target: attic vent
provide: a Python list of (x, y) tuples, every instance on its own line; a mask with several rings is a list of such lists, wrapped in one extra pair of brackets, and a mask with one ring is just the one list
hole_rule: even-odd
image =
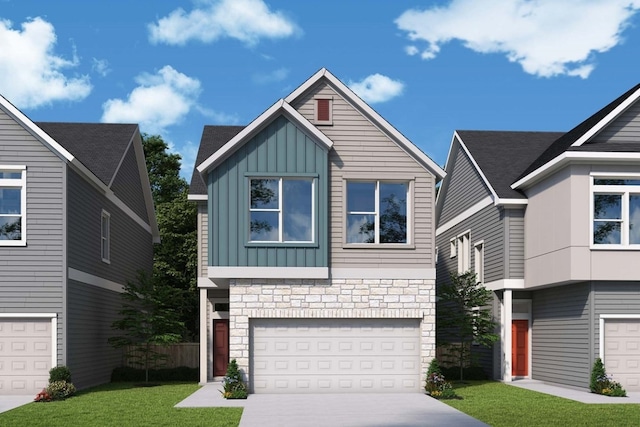
[(316, 124), (332, 124), (332, 104), (331, 99), (323, 98), (314, 100), (316, 101), (316, 113), (315, 120)]

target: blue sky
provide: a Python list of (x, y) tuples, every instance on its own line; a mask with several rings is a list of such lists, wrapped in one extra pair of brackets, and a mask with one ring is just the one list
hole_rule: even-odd
[(453, 130), (568, 130), (640, 81), (640, 0), (463, 0), (431, 1), (345, 0), (302, 1), (286, 0), (79, 1), (0, 0), (0, 93), (35, 121), (102, 122), (138, 122), (143, 132), (161, 135), (183, 158), (183, 175), (189, 179), (204, 124), (247, 124), (321, 68), (326, 67), (439, 164), (444, 166)]

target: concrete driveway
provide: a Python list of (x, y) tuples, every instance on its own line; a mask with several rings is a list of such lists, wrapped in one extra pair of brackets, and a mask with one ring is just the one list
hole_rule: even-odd
[(366, 394), (252, 394), (245, 400), (226, 400), (221, 397), (219, 384), (208, 384), (175, 406), (180, 407), (245, 407), (239, 427), (285, 427), (289, 426), (304, 427), (322, 426), (359, 427), (400, 427), (447, 426), (474, 427), (487, 425), (445, 404), (422, 393)]
[(8, 411), (31, 402), (33, 402), (34, 396), (30, 395), (11, 395), (7, 396), (0, 396), (0, 413)]

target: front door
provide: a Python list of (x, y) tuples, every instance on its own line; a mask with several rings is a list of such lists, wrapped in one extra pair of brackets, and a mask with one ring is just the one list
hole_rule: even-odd
[(225, 376), (229, 359), (229, 323), (228, 319), (213, 320), (213, 376)]
[(512, 320), (512, 376), (517, 377), (524, 377), (528, 376), (528, 320)]

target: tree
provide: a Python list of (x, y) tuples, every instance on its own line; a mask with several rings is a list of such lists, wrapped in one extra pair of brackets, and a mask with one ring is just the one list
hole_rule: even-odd
[(181, 341), (184, 325), (179, 319), (179, 313), (171, 305), (179, 290), (158, 281), (141, 271), (136, 282), (128, 281), (122, 295), (123, 307), (119, 312), (122, 318), (112, 323), (112, 328), (123, 331), (122, 335), (111, 337), (107, 341), (116, 348), (131, 347), (126, 355), (137, 365), (145, 369), (145, 381), (148, 382), (148, 372), (151, 367), (166, 359), (167, 355), (157, 352), (153, 346), (176, 343)]
[(437, 292), (439, 306), (437, 312), (437, 324), (440, 331), (439, 340), (448, 345), (453, 354), (457, 356), (460, 367), (460, 379), (463, 380), (463, 368), (466, 362), (470, 360), (470, 351), (472, 342), (488, 348), (499, 339), (498, 334), (494, 333), (496, 324), (492, 317), (491, 310), (488, 306), (492, 298), (491, 292), (477, 282), (475, 273), (469, 271), (461, 274), (450, 273), (450, 283), (442, 284)]
[(149, 136), (145, 134), (142, 136), (145, 155), (161, 239), (161, 243), (154, 248), (154, 262), (153, 275), (155, 282), (170, 286), (182, 292), (176, 292), (172, 301), (172, 306), (179, 314), (180, 321), (186, 326), (184, 339), (193, 341), (198, 335), (199, 324), (198, 320), (199, 298), (197, 287), (197, 206), (187, 199), (189, 185), (186, 180), (180, 176), (181, 155), (168, 153), (169, 146), (158, 136)]

